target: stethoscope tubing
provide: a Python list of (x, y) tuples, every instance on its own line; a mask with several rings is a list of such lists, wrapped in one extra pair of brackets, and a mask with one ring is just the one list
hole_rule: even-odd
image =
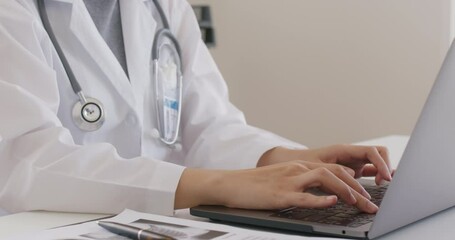
[[(157, 113), (157, 123), (160, 130), (158, 131), (160, 140), (165, 144), (169, 146), (173, 146), (177, 143), (179, 134), (180, 127), (183, 89), (182, 85), (183, 79), (182, 81), (183, 68), (182, 64), (181, 51), (180, 45), (175, 37), (170, 30), (170, 26), (168, 21), (162, 8), (158, 0), (153, 0), (156, 7), (160, 16), (163, 26), (163, 28), (157, 31), (154, 37), (151, 54), (153, 63), (153, 70), (155, 86), (155, 98)], [(164, 39), (162, 38), (166, 37), (171, 40), (175, 49), (177, 53), (178, 61), (178, 69), (180, 72), (178, 80), (177, 78), (178, 83), (177, 87), (179, 92), (178, 107), (179, 108), (177, 116), (175, 133), (171, 139), (167, 139), (162, 133), (164, 132), (164, 123), (161, 121), (164, 120), (163, 111), (157, 110), (163, 105), (162, 100), (158, 98), (158, 63), (160, 51), (159, 50), (160, 39)]]
[[(169, 23), (161, 6), (158, 0), (153, 0), (161, 19), (163, 26), (155, 35), (152, 47), (151, 56), (153, 67), (153, 74), (155, 85), (155, 94), (157, 106), (156, 112), (158, 124), (158, 138), (166, 145), (171, 146), (175, 144), (178, 140), (182, 109), (182, 97), (183, 93), (182, 80), (183, 71), (181, 49), (177, 39), (175, 37), (170, 30)], [(158, 103), (161, 102), (158, 98), (158, 66), (160, 42), (159, 40), (165, 38), (169, 39), (172, 42), (176, 52), (178, 64), (178, 77), (177, 81), (178, 95), (178, 106), (176, 124), (175, 134), (169, 139), (166, 138), (166, 134), (161, 119), (164, 120), (164, 116), (160, 114)], [(75, 123), (81, 130), (92, 131), (99, 129), (104, 122), (104, 112), (102, 104), (94, 98), (86, 98), (80, 85), (59, 43), (51, 26), (45, 4), (45, 0), (37, 0), (38, 11), (44, 27), (60, 58), (71, 85), (73, 92), (78, 96), (79, 100), (73, 109), (73, 119)], [(90, 103), (96, 105), (99, 109), (101, 114), (99, 123), (98, 121), (94, 123), (85, 119), (82, 113), (84, 107)], [(80, 111), (82, 115), (78, 117), (76, 113)], [(74, 110), (75, 108), (82, 106), (82, 109)]]
[[(82, 89), (74, 74), (66, 57), (59, 43), (51, 26), (48, 15), (46, 9), (44, 0), (37, 0), (38, 8), (40, 15), (40, 17), (47, 32), (61, 60), (66, 73), (68, 77), (74, 93), (79, 96), (83, 96)], [(85, 101), (85, 97), (81, 99), (81, 101)]]

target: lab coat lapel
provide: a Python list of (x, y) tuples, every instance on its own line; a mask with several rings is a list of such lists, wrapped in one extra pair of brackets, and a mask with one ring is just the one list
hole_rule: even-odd
[[(125, 48), (130, 80), (135, 93), (141, 100), (151, 86), (151, 67), (150, 63), (151, 59), (151, 50), (157, 24), (150, 10), (145, 3), (149, 0), (120, 0), (120, 4), (122, 17), (122, 22)], [(142, 107), (143, 102), (139, 100), (138, 105)]]
[(101, 70), (111, 82), (120, 95), (131, 108), (137, 110), (136, 99), (132, 90), (132, 88), (123, 69), (106, 43), (99, 33), (93, 21), (82, 0), (73, 0), (72, 13), (70, 24), (70, 29), (86, 50), (98, 65)]

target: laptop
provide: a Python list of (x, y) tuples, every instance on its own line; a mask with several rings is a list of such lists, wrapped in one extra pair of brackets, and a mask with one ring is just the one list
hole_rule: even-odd
[[(189, 209), (192, 215), (216, 220), (305, 233), (328, 235), (355, 238), (372, 239), (424, 218), (449, 208), (455, 205), (455, 183), (453, 175), (455, 171), (455, 44), (453, 42), (426, 102), (397, 168), (392, 182), (385, 186), (376, 186), (369, 182), (364, 182), (368, 191), (378, 191), (374, 195), (379, 206), (378, 212), (374, 215), (362, 213), (355, 209), (340, 202), (335, 206), (328, 209), (302, 209), (294, 208), (275, 211), (264, 211), (237, 209), (233, 209), (220, 206), (200, 206)], [(337, 209), (341, 209), (345, 212), (339, 213)]]

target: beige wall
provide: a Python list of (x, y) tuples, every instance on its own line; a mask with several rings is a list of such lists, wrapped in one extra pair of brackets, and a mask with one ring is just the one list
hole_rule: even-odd
[(230, 88), (231, 100), (244, 111), (250, 124), (270, 130), (310, 146), (318, 146), (336, 143), (347, 143), (390, 134), (410, 134), (426, 97), (449, 45), (450, 31), (450, 0), (285, 0), (281, 1), (271, 0), (193, 0), (192, 3), (208, 3), (212, 5), (217, 37), (217, 46), (212, 53)]

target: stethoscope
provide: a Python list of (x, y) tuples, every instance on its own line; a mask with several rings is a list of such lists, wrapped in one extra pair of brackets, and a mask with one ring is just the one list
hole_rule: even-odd
[[(177, 40), (170, 30), (169, 24), (161, 6), (157, 0), (153, 0), (162, 21), (163, 28), (157, 31), (155, 35), (151, 53), (152, 65), (153, 70), (152, 75), (155, 91), (157, 128), (152, 130), (151, 135), (155, 138), (160, 139), (165, 145), (175, 148), (181, 148), (180, 144), (177, 144), (179, 133), (181, 114), (182, 111), (181, 106), (183, 92), (182, 83), (182, 63), (180, 46)], [(79, 99), (74, 105), (72, 112), (72, 118), (75, 125), (80, 129), (87, 132), (95, 131), (101, 128), (105, 121), (105, 113), (103, 105), (100, 101), (94, 98), (85, 96), (54, 33), (50, 23), (45, 4), (45, 0), (38, 0), (38, 10), (44, 26), (62, 62), (64, 68), (68, 76), (73, 92), (77, 95)], [(163, 64), (160, 64), (160, 53), (166, 51), (172, 59), (170, 70), (163, 73)], [(167, 75), (168, 77), (175, 78), (176, 83), (169, 83), (161, 80), (160, 75)]]

